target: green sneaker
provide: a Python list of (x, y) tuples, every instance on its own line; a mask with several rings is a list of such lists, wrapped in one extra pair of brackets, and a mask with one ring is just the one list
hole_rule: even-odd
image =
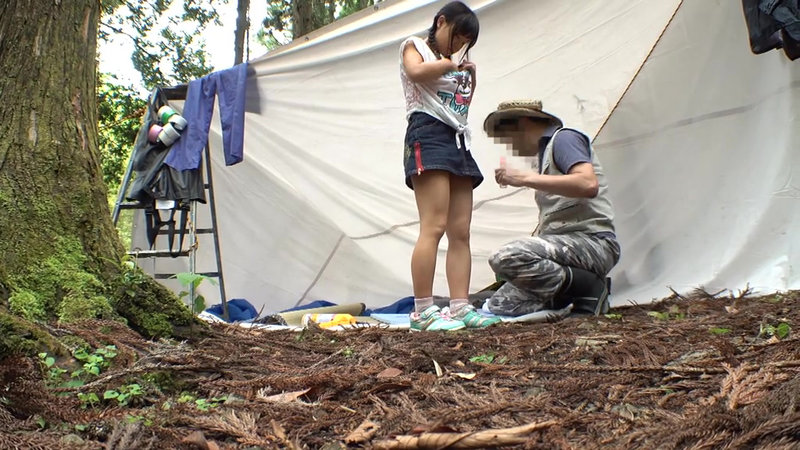
[(481, 314), (471, 305), (464, 305), (457, 309), (455, 313), (451, 317), (464, 323), (467, 328), (485, 328), (501, 322), (501, 319), (497, 317), (488, 317)]
[(453, 319), (447, 316), (443, 315), (438, 306), (432, 305), (420, 313), (412, 312), (410, 315), (410, 331), (451, 331), (464, 329), (465, 325), (462, 321)]

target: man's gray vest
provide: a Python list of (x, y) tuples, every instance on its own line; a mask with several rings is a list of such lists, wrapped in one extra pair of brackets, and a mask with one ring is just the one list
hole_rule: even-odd
[[(562, 234), (579, 232), (590, 234), (605, 232), (614, 232), (612, 206), (607, 193), (607, 183), (596, 153), (590, 146), (591, 160), (595, 174), (598, 180), (599, 187), (597, 196), (593, 198), (572, 198), (536, 190), (535, 198), (539, 211), (539, 224), (534, 234)], [(539, 173), (549, 175), (564, 175), (557, 167), (554, 160), (553, 148), (556, 137), (564, 128), (557, 130), (547, 145), (542, 156), (542, 166)]]

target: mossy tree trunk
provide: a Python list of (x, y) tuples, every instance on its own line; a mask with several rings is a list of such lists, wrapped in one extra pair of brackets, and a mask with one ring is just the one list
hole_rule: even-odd
[[(145, 334), (164, 334), (149, 332), (143, 324), (152, 312), (159, 312), (164, 318), (186, 323), (188, 317), (176, 298), (150, 278), (123, 281), (127, 272), (121, 262), (124, 251), (110, 218), (106, 187), (102, 179), (97, 142), (96, 83), (97, 30), (100, 8), (99, 0), (3, 0), (0, 4), (0, 161), (0, 302), (7, 311), (10, 299), (24, 290), (44, 308), (42, 320), (57, 317), (62, 299), (80, 297), (103, 298), (122, 317)], [(58, 269), (59, 263), (70, 267)]]

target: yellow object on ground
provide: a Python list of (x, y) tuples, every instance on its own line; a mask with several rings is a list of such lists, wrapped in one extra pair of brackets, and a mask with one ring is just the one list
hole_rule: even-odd
[(308, 322), (315, 322), (319, 327), (324, 329), (344, 325), (355, 325), (357, 322), (356, 318), (350, 314), (342, 313), (329, 314), (321, 313), (315, 314), (305, 314), (302, 319), (303, 326), (307, 326)]

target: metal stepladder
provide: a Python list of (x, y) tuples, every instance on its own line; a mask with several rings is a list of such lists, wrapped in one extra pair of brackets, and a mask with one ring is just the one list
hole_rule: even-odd
[[(165, 236), (169, 238), (169, 249), (128, 250), (128, 254), (135, 257), (137, 261), (141, 258), (188, 258), (188, 272), (217, 279), (224, 320), (229, 319), (223, 276), (212, 176), (212, 170), (209, 145), (205, 146), (202, 157), (205, 170), (205, 179), (202, 184), (206, 194), (208, 211), (211, 223), (209, 228), (197, 228), (199, 201), (195, 200), (188, 201), (188, 217), (185, 203), (174, 201), (155, 201), (156, 204), (127, 201), (126, 196), (131, 184), (134, 171), (134, 162), (136, 158), (137, 147), (135, 145), (126, 169), (112, 214), (112, 221), (116, 227), (122, 210), (149, 210), (160, 215), (161, 211), (168, 211), (173, 224), (169, 230), (159, 229), (153, 238), (153, 247), (157, 247), (159, 241), (158, 237)], [(198, 235), (209, 235), (213, 238), (214, 258), (217, 270), (209, 272), (197, 272)], [(162, 89), (169, 100), (185, 100), (185, 85), (177, 88)], [(175, 217), (180, 221), (181, 235), (177, 250), (173, 250), (174, 226)], [(166, 280), (175, 276), (177, 273), (153, 273), (155, 280)], [(194, 284), (189, 284), (189, 299), (195, 299)], [(183, 230), (188, 231), (188, 246), (183, 246)]]

